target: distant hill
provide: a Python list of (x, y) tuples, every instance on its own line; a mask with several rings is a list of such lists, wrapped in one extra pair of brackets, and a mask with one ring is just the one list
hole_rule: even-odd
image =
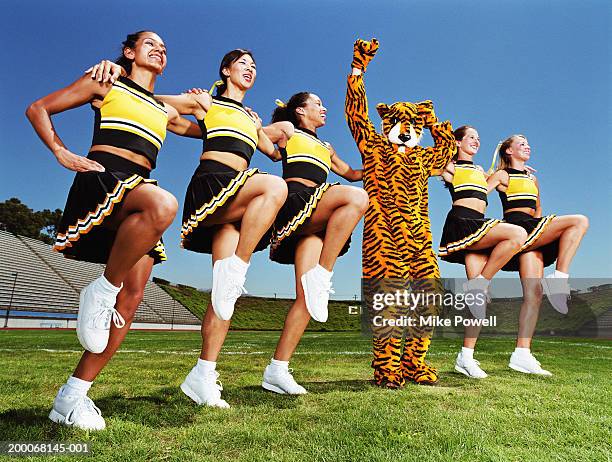
[[(294, 300), (288, 299), (280, 299), (261, 297), (243, 296), (238, 299), (232, 321), (231, 329), (240, 330), (281, 330), (283, 326), (285, 317)], [(349, 314), (349, 306), (359, 306), (360, 301), (329, 301), (329, 317), (327, 323), (310, 322), (307, 331), (358, 331), (360, 327), (360, 316), (356, 314)], [(158, 284), (171, 296), (187, 308), (196, 316), (201, 319), (210, 299), (210, 292), (203, 292), (191, 287), (182, 285), (176, 286), (160, 284), (158, 279)]]
[[(583, 327), (612, 308), (612, 289), (602, 286), (591, 292), (585, 293), (573, 293), (570, 303), (570, 311), (566, 317), (553, 310), (545, 296), (542, 305), (536, 334), (551, 335), (574, 335)], [(232, 329), (241, 330), (281, 330), (287, 312), (294, 300), (290, 299), (244, 296), (238, 299), (236, 310), (232, 319)], [(311, 331), (359, 331), (361, 327), (361, 316), (349, 313), (351, 306), (359, 308), (360, 301), (333, 301), (329, 302), (329, 320), (325, 323), (310, 322), (307, 329)], [(487, 309), (487, 316), (497, 316), (497, 327), (484, 327), (483, 334), (502, 334), (515, 335), (518, 328), (518, 319), (522, 298), (509, 299), (494, 299)], [(157, 280), (158, 285), (201, 320), (210, 299), (210, 291), (201, 291), (189, 286), (164, 284)], [(436, 335), (455, 334), (463, 332), (461, 328), (436, 328)], [(447, 310), (445, 316), (452, 316), (463, 313), (453, 310)]]

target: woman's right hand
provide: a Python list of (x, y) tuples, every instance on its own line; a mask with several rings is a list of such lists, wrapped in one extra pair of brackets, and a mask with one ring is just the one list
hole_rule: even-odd
[(77, 172), (86, 172), (91, 171), (100, 172), (104, 172), (105, 168), (100, 164), (92, 160), (85, 157), (74, 154), (65, 148), (61, 148), (56, 154), (56, 158), (61, 165), (70, 170)]
[(121, 66), (111, 61), (107, 60), (102, 60), (101, 62), (91, 67), (85, 71), (86, 74), (90, 73), (93, 80), (104, 83), (108, 82), (113, 83), (117, 80), (119, 76), (127, 76), (125, 69)]

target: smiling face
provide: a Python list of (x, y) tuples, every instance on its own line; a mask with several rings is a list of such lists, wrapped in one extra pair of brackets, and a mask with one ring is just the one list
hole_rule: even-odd
[(132, 61), (132, 66), (150, 69), (157, 74), (161, 74), (167, 65), (166, 47), (163, 41), (158, 35), (153, 32), (144, 32), (140, 34), (133, 48), (124, 48), (124, 56)]
[(513, 137), (509, 147), (506, 149), (506, 153), (512, 158), (520, 161), (525, 162), (530, 159), (530, 154), (531, 150), (527, 139), (524, 136), (518, 135)]
[(256, 65), (252, 57), (248, 54), (242, 54), (239, 58), (226, 67), (222, 68), (222, 73), (227, 79), (226, 81), (228, 85), (232, 85), (243, 91), (250, 89), (254, 84), (256, 76)]
[(469, 156), (474, 156), (478, 152), (480, 145), (480, 141), (478, 133), (475, 129), (471, 128), (467, 128), (464, 135), (462, 139), (458, 141), (456, 141), (458, 149), (458, 154), (463, 154)]
[(296, 109), (296, 115), (299, 117), (300, 125), (309, 126), (313, 126), (315, 129), (325, 125), (327, 109), (323, 105), (321, 99), (315, 94), (310, 93), (304, 104)]

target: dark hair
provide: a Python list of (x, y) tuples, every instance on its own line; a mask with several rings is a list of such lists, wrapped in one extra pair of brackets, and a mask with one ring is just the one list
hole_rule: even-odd
[[(453, 133), (454, 137), (456, 141), (460, 141), (464, 138), (466, 134), (468, 129), (471, 129), (476, 130), (473, 126), (467, 125), (463, 125), (454, 130)], [(453, 162), (457, 160), (458, 156), (458, 149), (452, 159)]]
[(255, 60), (251, 51), (250, 50), (242, 49), (238, 48), (226, 53), (221, 62), (219, 69), (219, 74), (222, 84), (217, 85), (217, 89), (216, 93), (217, 97), (227, 90), (227, 77), (223, 73), (223, 69), (228, 68), (243, 56), (248, 54), (255, 63)]
[(134, 49), (136, 43), (140, 37), (143, 33), (152, 32), (147, 30), (143, 30), (127, 35), (126, 39), (122, 43), (122, 49), (121, 54), (115, 61), (115, 63), (123, 67), (126, 71), (128, 75), (131, 73), (132, 64), (133, 60), (128, 59), (125, 55), (124, 52), (126, 48)]
[[(453, 131), (453, 135), (456, 141), (460, 141), (464, 138), (466, 134), (468, 129), (472, 129), (477, 130), (472, 126), (468, 125), (464, 125), (459, 127)], [(444, 187), (448, 189), (450, 183), (447, 183), (445, 179), (441, 175), (441, 180), (443, 183)], [(453, 156), (450, 162), (455, 162), (458, 158), (458, 149)]]
[(278, 107), (273, 111), (272, 118), (272, 123), (280, 121), (289, 121), (296, 127), (300, 126), (298, 120), (295, 110), (299, 107), (303, 107), (311, 94), (310, 92), (300, 92), (293, 95), (284, 106)]

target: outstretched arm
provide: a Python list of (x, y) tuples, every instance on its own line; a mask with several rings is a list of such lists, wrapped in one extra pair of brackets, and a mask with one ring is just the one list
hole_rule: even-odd
[(351, 182), (361, 181), (363, 176), (363, 170), (359, 169), (355, 170), (350, 165), (340, 158), (333, 147), (329, 143), (328, 145), (330, 149), (331, 159), (331, 169), (333, 172)]
[(212, 97), (206, 92), (200, 94), (190, 93), (185, 93), (178, 95), (155, 95), (155, 97), (161, 101), (174, 107), (180, 114), (187, 115), (193, 115), (199, 120), (203, 120), (212, 103)]
[[(292, 123), (288, 121), (279, 121), (271, 124), (263, 128), (263, 131), (270, 141), (275, 144), (280, 148), (286, 147), (287, 142), (293, 135), (294, 131), (294, 127)], [(268, 155), (274, 162), (282, 160), (282, 155), (279, 149), (274, 149), (272, 154)]]
[(486, 178), (487, 184), (487, 193), (489, 193), (495, 189), (497, 189), (503, 192), (506, 190), (508, 182), (508, 175), (506, 171), (502, 170), (498, 170), (493, 173)]
[(351, 132), (357, 144), (359, 150), (363, 156), (365, 153), (367, 144), (372, 137), (376, 135), (376, 131), (368, 115), (368, 106), (365, 88), (362, 75), (366, 70), (368, 64), (375, 54), (379, 46), (377, 40), (375, 38), (370, 42), (362, 40), (357, 40), (354, 45), (354, 49), (351, 75), (348, 76), (346, 100), (345, 103), (345, 115)]
[(167, 126), (168, 130), (178, 135), (193, 138), (202, 138), (202, 132), (199, 126), (191, 121), (181, 117), (178, 111), (171, 105), (165, 103), (166, 110), (168, 111), (168, 119)]

